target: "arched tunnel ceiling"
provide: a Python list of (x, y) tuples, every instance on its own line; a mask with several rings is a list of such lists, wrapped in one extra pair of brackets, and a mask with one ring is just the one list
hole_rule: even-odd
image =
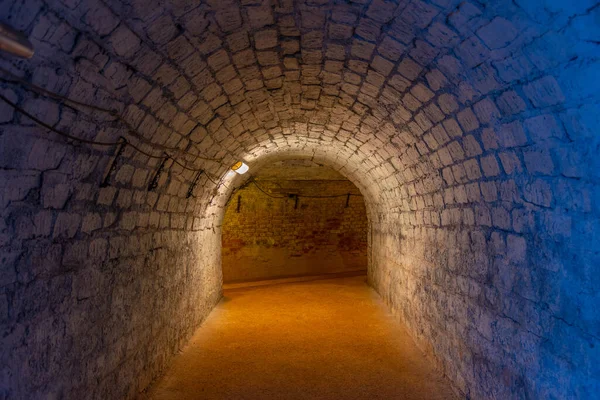
[(308, 160), (287, 160), (275, 162), (265, 166), (258, 170), (253, 171), (254, 176), (262, 180), (346, 180), (344, 176), (327, 166)]
[[(123, 398), (152, 382), (175, 350), (207, 314), (220, 296), (220, 222), (229, 194), (246, 180), (228, 169), (241, 159), (254, 171), (280, 160), (305, 159), (329, 166), (353, 182), (364, 196), (371, 222), (370, 281), (434, 354), (456, 385), (471, 398), (591, 398), (599, 392), (597, 356), (590, 349), (599, 349), (597, 251), (600, 162), (599, 6), (597, 1), (517, 0), (284, 1), (110, 0), (0, 0), (0, 20), (28, 34), (37, 52), (31, 60), (0, 57), (0, 66), (39, 86), (84, 103), (117, 111), (136, 133), (110, 114), (62, 103), (60, 99), (30, 93), (22, 84), (0, 81), (1, 94), (54, 128), (85, 139), (112, 142), (124, 135), (155, 159), (126, 147), (106, 185), (99, 185), (115, 149), (73, 142), (50, 132), (0, 101), (0, 243), (7, 251), (2, 286), (8, 290), (9, 305), (0, 314), (16, 333), (11, 340), (29, 344), (8, 354), (0, 352), (0, 365), (19, 368), (14, 373), (0, 368), (19, 398), (35, 398), (42, 379), (57, 397), (86, 398), (93, 379), (96, 398)], [(106, 348), (115, 354), (134, 343), (141, 357), (104, 357)], [(58, 346), (52, 331), (66, 325), (70, 332)], [(170, 155), (196, 170), (187, 170), (163, 156), (167, 145)], [(61, 353), (46, 371), (49, 347)], [(89, 374), (97, 365), (102, 381)], [(174, 146), (199, 157), (186, 156)], [(104, 320), (88, 318), (103, 313)]]
[[(139, 134), (156, 142), (223, 159), (222, 164), (196, 162), (195, 166), (207, 168), (220, 177), (232, 163), (242, 158), (251, 164), (263, 155), (297, 150), (305, 156), (317, 153), (364, 189), (368, 187), (373, 197), (386, 202), (388, 209), (402, 206), (402, 191), (423, 195), (437, 191), (451, 180), (474, 180), (499, 168), (499, 160), (490, 154), (547, 140), (565, 141), (568, 137), (559, 125), (569, 117), (564, 104), (575, 107), (592, 94), (578, 78), (567, 77), (561, 72), (575, 56), (587, 56), (594, 44), (573, 40), (577, 45), (553, 50), (553, 43), (565, 43), (578, 37), (582, 27), (589, 23), (593, 3), (581, 2), (567, 7), (526, 1), (484, 3), (449, 0), (371, 1), (116, 1), (16, 2), (9, 11), (9, 22), (24, 30), (39, 13), (43, 22), (30, 32), (38, 54), (31, 64), (20, 63), (36, 83), (76, 99), (120, 110)], [(70, 119), (65, 113), (36, 107), (37, 100), (25, 101), (26, 109), (62, 126), (71, 123), (70, 130), (88, 135), (93, 126)], [(561, 78), (569, 88), (583, 89), (568, 99), (557, 81)], [(120, 129), (103, 129), (97, 137), (119, 137)], [(448, 178), (443, 169), (458, 168), (463, 178)]]
[[(381, 193), (379, 187), (366, 179), (367, 175), (363, 174), (359, 167), (349, 168), (347, 158), (326, 151), (320, 146), (305, 146), (301, 148), (283, 147), (273, 152), (259, 155), (252, 163), (252, 169), (249, 173), (242, 175), (235, 174), (232, 170), (223, 175), (222, 183), (215, 192), (219, 195), (210, 199), (207, 212), (203, 215), (214, 215), (219, 222), (223, 216), (224, 207), (235, 189), (248, 182), (255, 177), (260, 179), (262, 171), (274, 168), (280, 163), (288, 163), (296, 161), (303, 161), (307, 163), (319, 165), (331, 170), (335, 175), (349, 180), (356, 185), (364, 197), (370, 218), (378, 209)], [(397, 193), (397, 188), (392, 191)], [(272, 173), (273, 177), (278, 174)], [(214, 193), (209, 193), (212, 197)]]

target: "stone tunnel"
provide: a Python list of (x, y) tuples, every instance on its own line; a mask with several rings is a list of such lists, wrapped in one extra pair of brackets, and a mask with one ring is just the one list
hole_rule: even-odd
[[(473, 399), (596, 399), (600, 392), (600, 201), (600, 67), (600, 6), (596, 0), (149, 0), (0, 0), (0, 21), (27, 36), (35, 52), (28, 60), (3, 51), (0, 61), (0, 399), (135, 399), (161, 375), (222, 298), (221, 233), (226, 204), (257, 170), (288, 160), (306, 160), (326, 166), (353, 183), (363, 196), (368, 224), (368, 282), (431, 363), (445, 377), (458, 397)], [(230, 170), (239, 160), (249, 166), (250, 174), (240, 175)]]

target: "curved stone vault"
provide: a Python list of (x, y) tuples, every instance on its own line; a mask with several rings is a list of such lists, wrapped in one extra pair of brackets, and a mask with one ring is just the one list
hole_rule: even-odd
[(197, 173), (168, 160), (154, 190), (147, 189), (161, 162), (126, 146), (104, 186), (100, 185), (115, 148), (74, 142), (49, 131), (0, 100), (0, 253), (2, 264), (0, 283), (0, 398), (133, 398), (156, 378), (221, 297), (220, 224), (226, 199), (247, 179), (227, 171), (241, 159), (253, 170), (282, 159), (310, 158), (337, 170), (356, 184), (365, 197), (371, 226), (369, 280), (460, 394), (472, 398), (593, 398), (600, 392), (598, 208), (600, 6), (594, 1), (359, 0), (355, 1), (299, 0), (1, 0), (0, 20), (27, 34), (37, 50), (30, 61), (2, 55), (0, 67), (36, 85), (70, 99), (115, 111), (110, 114), (34, 92), (4, 72), (0, 93), (55, 129), (86, 140), (114, 142), (122, 136), (157, 158), (166, 151), (188, 168), (205, 170), (187, 197)]

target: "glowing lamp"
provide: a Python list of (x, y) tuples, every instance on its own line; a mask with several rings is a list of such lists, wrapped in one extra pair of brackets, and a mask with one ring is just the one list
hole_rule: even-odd
[(242, 175), (242, 174), (246, 173), (249, 169), (248, 165), (247, 165), (241, 161), (239, 161), (231, 167), (232, 170), (238, 174)]

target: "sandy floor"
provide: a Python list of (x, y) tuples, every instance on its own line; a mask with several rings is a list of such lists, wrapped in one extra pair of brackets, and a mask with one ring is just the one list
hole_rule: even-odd
[(223, 399), (424, 399), (455, 399), (447, 384), (423, 357), (403, 328), (386, 311), (377, 294), (364, 283), (365, 277), (345, 278), (227, 290), (224, 299), (212, 313), (163, 377), (151, 389), (149, 396), (152, 400)]

